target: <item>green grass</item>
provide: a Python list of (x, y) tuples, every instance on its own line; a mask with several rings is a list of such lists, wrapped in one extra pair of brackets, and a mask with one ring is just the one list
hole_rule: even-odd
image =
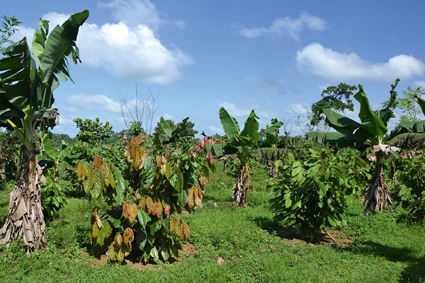
[[(118, 281), (177, 282), (419, 282), (425, 281), (425, 223), (412, 220), (397, 208), (393, 215), (381, 214), (361, 217), (362, 205), (359, 201), (351, 201), (348, 216), (348, 226), (343, 229), (356, 239), (354, 243), (344, 247), (333, 245), (322, 245), (312, 246), (302, 242), (293, 246), (282, 239), (279, 232), (285, 227), (273, 220), (273, 213), (268, 205), (269, 193), (266, 188), (267, 174), (260, 170), (254, 169), (253, 181), (254, 189), (248, 193), (248, 208), (244, 209), (231, 205), (231, 189), (235, 179), (229, 176), (219, 168), (206, 187), (202, 207), (184, 218), (192, 228), (189, 240), (197, 249), (196, 256), (183, 259), (181, 263), (173, 263), (158, 271), (142, 271), (118, 264), (108, 264), (104, 266), (94, 266), (90, 263), (93, 258), (81, 256), (81, 251), (89, 251), (88, 232), (91, 207), (88, 201), (81, 199), (70, 199), (68, 205), (61, 210), (57, 219), (48, 224), (47, 232), (50, 238), (50, 248), (37, 252), (32, 252), (30, 257), (25, 256), (25, 250), (20, 244), (13, 244), (9, 250), (0, 246), (0, 277), (3, 282), (58, 282), (70, 280), (78, 282), (114, 282)], [(7, 215), (7, 201), (0, 199), (0, 220)], [(11, 191), (11, 184), (0, 189), (1, 196)], [(220, 266), (217, 261), (220, 257), (225, 261)]]

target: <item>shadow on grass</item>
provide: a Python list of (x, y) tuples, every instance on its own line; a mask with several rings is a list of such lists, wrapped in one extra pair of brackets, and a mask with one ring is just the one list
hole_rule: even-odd
[(368, 255), (373, 255), (379, 257), (381, 257), (393, 262), (404, 262), (410, 265), (402, 272), (401, 277), (401, 282), (421, 282), (420, 280), (425, 278), (425, 255), (419, 258), (413, 255), (416, 251), (412, 249), (405, 247), (398, 248), (384, 245), (371, 241), (366, 241), (357, 244), (359, 245), (349, 247), (339, 248), (342, 251), (349, 251), (357, 254)]
[(81, 199), (82, 197), (83, 199), (87, 196), (86, 195), (83, 189), (75, 188), (71, 189), (67, 189), (65, 192), (66, 196), (72, 198), (77, 198)]
[(322, 244), (330, 244), (345, 245), (352, 242), (352, 239), (344, 237), (339, 236), (344, 233), (337, 231), (333, 231), (332, 233), (334, 237), (338, 236), (335, 243), (329, 236), (329, 235), (323, 232), (318, 232), (314, 234), (291, 227), (285, 226), (278, 222), (265, 217), (257, 217), (253, 219), (253, 220), (259, 227), (267, 231), (270, 235), (276, 236), (289, 243), (295, 244), (301, 241), (306, 243), (315, 245)]

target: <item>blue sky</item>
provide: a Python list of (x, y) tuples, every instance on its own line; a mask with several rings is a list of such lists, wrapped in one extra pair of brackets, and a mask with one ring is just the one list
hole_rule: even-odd
[[(401, 80), (396, 90), (400, 95), (409, 87), (425, 86), (425, 60), (423, 31), (425, 27), (425, 1), (363, 1), (323, 1), (213, 0), (153, 0), (57, 1), (42, 0), (38, 1), (17, 1), (2, 5), (2, 15), (17, 16), (23, 23), (15, 39), (27, 36), (31, 41), (40, 17), (51, 21), (51, 26), (62, 23), (70, 15), (88, 8), (91, 15), (81, 29), (77, 40), (82, 64), (71, 65), (71, 75), (75, 83), (70, 82), (62, 83), (55, 93), (55, 105), (61, 115), (61, 123), (53, 131), (75, 136), (78, 131), (72, 119), (99, 118), (112, 124), (117, 132), (125, 128), (117, 94), (132, 102), (138, 84), (140, 94), (147, 95), (149, 88), (161, 103), (154, 117), (154, 127), (160, 116), (179, 122), (188, 116), (195, 125), (195, 129), (210, 135), (223, 133), (218, 113), (222, 105), (242, 124), (253, 108), (257, 112), (262, 127), (274, 117), (284, 121), (292, 135), (302, 134), (304, 129), (296, 125), (294, 116), (305, 115), (305, 108), (319, 100), (323, 88), (343, 82), (363, 86), (374, 109), (389, 97), (390, 86), (398, 76)], [(356, 117), (356, 113), (346, 113), (351, 117)]]

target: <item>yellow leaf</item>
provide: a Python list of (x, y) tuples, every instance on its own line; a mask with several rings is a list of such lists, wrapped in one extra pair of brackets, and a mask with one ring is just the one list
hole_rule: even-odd
[(195, 201), (194, 197), (195, 189), (193, 186), (189, 191), (187, 197), (187, 203), (190, 211), (194, 209), (195, 205)]
[(99, 215), (96, 214), (95, 219), (96, 219), (96, 223), (99, 229), (102, 227), (102, 223), (100, 218)]

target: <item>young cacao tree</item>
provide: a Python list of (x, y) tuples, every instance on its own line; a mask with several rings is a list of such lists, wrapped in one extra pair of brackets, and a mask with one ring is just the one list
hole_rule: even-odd
[(47, 245), (47, 237), (41, 203), (41, 194), (39, 181), (44, 181), (43, 170), (37, 162), (37, 155), (44, 151), (43, 147), (37, 148), (35, 141), (36, 129), (43, 125), (54, 126), (58, 116), (57, 109), (50, 109), (54, 101), (53, 92), (59, 85), (58, 76), (63, 81), (72, 80), (69, 73), (68, 58), (76, 64), (79, 59), (79, 53), (75, 42), (77, 38), (79, 28), (89, 16), (89, 10), (72, 15), (62, 26), (56, 26), (49, 35), (49, 22), (40, 19), (39, 23), (40, 29), (35, 32), (32, 48), (34, 56), (33, 58), (30, 53), (26, 38), (4, 50), (5, 57), (0, 62), (0, 125), (14, 130), (20, 138), (22, 145), (20, 151), (20, 167), (16, 176), (16, 182), (15, 189), (10, 193), (9, 214), (0, 230), (0, 243), (9, 245), (13, 240), (22, 236), (23, 244), (29, 249), (37, 250)]
[[(181, 240), (188, 240), (190, 232), (188, 224), (184, 222), (181, 216), (182, 208), (192, 211), (197, 206), (202, 206), (202, 189), (208, 183), (210, 171), (214, 171), (214, 166), (201, 152), (200, 147), (196, 147), (192, 142), (186, 141), (184, 128), (187, 123), (188, 117), (177, 127), (172, 130), (162, 117), (159, 124), (163, 129), (166, 136), (162, 141), (157, 134), (154, 144), (145, 134), (130, 138), (129, 143), (125, 150), (124, 157), (130, 165), (130, 172), (123, 172), (110, 162), (95, 155), (94, 166), (81, 161), (77, 165), (77, 172), (85, 191), (96, 204), (92, 212), (91, 225), (89, 236), (92, 245), (101, 252), (105, 252), (111, 260), (121, 262), (132, 253), (139, 256), (145, 264), (151, 259), (156, 262), (161, 261), (168, 261), (171, 256), (178, 256), (178, 249), (182, 248)], [(106, 211), (101, 208), (106, 205), (110, 208)]]
[(394, 151), (399, 151), (400, 149), (389, 144), (384, 144), (383, 141), (384, 136), (387, 132), (387, 126), (390, 119), (394, 117), (393, 111), (396, 106), (396, 102), (397, 94), (394, 90), (400, 80), (398, 78), (392, 86), (390, 99), (388, 104), (384, 109), (376, 111), (372, 111), (367, 97), (361, 85), (359, 85), (359, 91), (354, 97), (360, 104), (360, 109), (359, 116), (361, 123), (360, 123), (329, 109), (323, 109), (323, 112), (326, 116), (326, 123), (340, 133), (322, 133), (314, 132), (308, 133), (308, 136), (323, 139), (327, 141), (337, 142), (341, 147), (350, 146), (361, 148), (371, 147), (375, 153), (376, 161), (375, 173), (370, 181), (370, 185), (365, 189), (365, 197), (366, 207), (364, 213), (387, 210), (392, 211), (392, 204), (393, 204), (385, 177), (383, 163), (384, 158), (388, 158)]

